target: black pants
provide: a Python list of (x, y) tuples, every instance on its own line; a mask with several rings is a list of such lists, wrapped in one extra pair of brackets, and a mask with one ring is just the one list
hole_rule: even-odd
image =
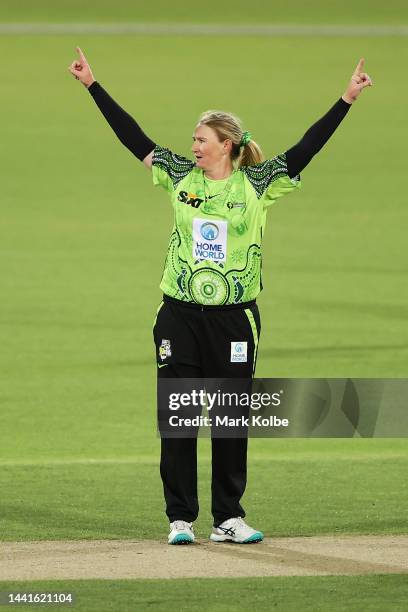
[[(158, 369), (158, 377), (183, 378), (251, 378), (255, 368), (257, 348), (260, 331), (259, 312), (255, 302), (239, 307), (199, 307), (165, 297), (163, 303), (159, 308), (153, 331)], [(166, 514), (171, 522), (178, 519), (192, 522), (197, 518), (199, 509), (197, 490), (197, 438), (162, 438), (160, 470), (166, 503)], [(245, 516), (240, 500), (245, 490), (247, 477), (247, 438), (212, 438), (212, 511), (215, 526), (232, 517)], [(240, 343), (243, 354), (237, 360), (236, 343)]]

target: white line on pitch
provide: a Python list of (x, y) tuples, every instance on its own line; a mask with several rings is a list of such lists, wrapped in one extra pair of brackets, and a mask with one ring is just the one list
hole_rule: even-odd
[(261, 36), (265, 37), (284, 36), (301, 36), (356, 37), (364, 36), (371, 37), (396, 36), (401, 37), (408, 36), (408, 25), (371, 25), (367, 24), (355, 25), (308, 25), (286, 24), (277, 25), (271, 24), (205, 24), (171, 23), (156, 24), (150, 23), (0, 23), (0, 35), (24, 34), (35, 35), (97, 34), (112, 35), (129, 34), (133, 35), (200, 36)]

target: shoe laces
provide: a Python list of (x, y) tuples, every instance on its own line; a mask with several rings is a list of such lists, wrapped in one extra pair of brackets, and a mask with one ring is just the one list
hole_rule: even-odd
[(235, 517), (230, 519), (226, 522), (228, 523), (230, 527), (243, 527), (247, 528), (248, 526), (242, 518), (243, 517)]
[(178, 530), (182, 530), (187, 529), (192, 530), (192, 523), (187, 522), (182, 520), (177, 520), (172, 523), (172, 528)]
[(235, 518), (235, 525), (242, 527), (248, 528), (248, 526), (245, 522), (242, 517), (239, 517)]

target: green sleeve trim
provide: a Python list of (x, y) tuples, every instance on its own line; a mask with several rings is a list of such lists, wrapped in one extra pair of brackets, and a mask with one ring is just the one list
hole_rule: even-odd
[(264, 208), (267, 208), (273, 204), (277, 200), (283, 196), (301, 188), (301, 181), (299, 176), (291, 178), (287, 175), (279, 178), (269, 185), (269, 186), (262, 196), (261, 201), (263, 202)]
[(153, 183), (156, 187), (158, 185), (165, 188), (169, 193), (173, 193), (173, 186), (172, 182), (170, 178), (164, 170), (158, 166), (152, 165), (152, 173)]

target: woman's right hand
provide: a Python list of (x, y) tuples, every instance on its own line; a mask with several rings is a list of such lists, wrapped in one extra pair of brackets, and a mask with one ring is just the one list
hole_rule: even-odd
[(368, 86), (372, 86), (373, 84), (371, 79), (368, 74), (363, 72), (365, 59), (361, 58), (358, 63), (353, 73), (349, 84), (345, 92), (342, 97), (348, 104), (352, 104), (358, 97), (361, 93), (362, 89)]
[(81, 81), (82, 84), (88, 88), (95, 80), (90, 67), (81, 49), (78, 46), (76, 49), (79, 55), (79, 60), (74, 60), (68, 69), (71, 73), (76, 79)]

